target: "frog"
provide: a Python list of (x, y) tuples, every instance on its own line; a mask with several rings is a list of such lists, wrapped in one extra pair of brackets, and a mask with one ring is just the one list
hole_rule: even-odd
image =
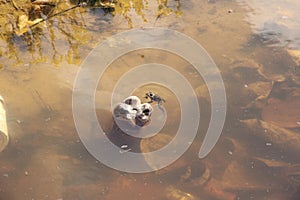
[(158, 95), (150, 91), (146, 93), (144, 98), (148, 99), (149, 97), (150, 101), (147, 103), (150, 103), (157, 102), (159, 106), (160, 104), (161, 106), (161, 104), (166, 102), (166, 100), (162, 98)]

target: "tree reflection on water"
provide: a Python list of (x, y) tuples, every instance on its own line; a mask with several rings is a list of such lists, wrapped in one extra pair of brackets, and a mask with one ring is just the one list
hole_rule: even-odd
[[(117, 27), (112, 22), (113, 16), (118, 15), (123, 17), (128, 24), (128, 28), (133, 28), (133, 20), (139, 16), (145, 23), (147, 20), (145, 14), (147, 12), (149, 4), (147, 0), (119, 0), (118, 2), (104, 1), (86, 1), (89, 3), (84, 7), (75, 7), (80, 1), (74, 0), (54, 1), (56, 0), (43, 1), (37, 0), (33, 2), (26, 0), (17, 1), (13, 0), (2, 0), (0, 3), (0, 47), (1, 63), (0, 68), (11, 66), (22, 66), (42, 62), (53, 63), (56, 67), (63, 62), (78, 65), (87, 53), (86, 51), (92, 49), (94, 44), (100, 42), (106, 34), (112, 33)], [(157, 0), (157, 6), (156, 19), (173, 13), (176, 15), (181, 15), (180, 6), (180, 1), (173, 1), (170, 3), (166, 0)], [(66, 12), (62, 12), (73, 7), (75, 8)], [(56, 15), (58, 13), (62, 14)]]

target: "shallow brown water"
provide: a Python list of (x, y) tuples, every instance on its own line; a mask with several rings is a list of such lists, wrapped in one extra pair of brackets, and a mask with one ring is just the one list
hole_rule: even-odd
[[(180, 1), (180, 7), (177, 1), (168, 2), (173, 11), (170, 15), (157, 17), (157, 2), (146, 2), (127, 13), (114, 16), (105, 13), (100, 9), (85, 8), (75, 9), (66, 14), (53, 18), (47, 26), (41, 25), (39, 32), (24, 36), (4, 35), (0, 41), (0, 93), (7, 102), (7, 113), (10, 142), (4, 151), (0, 153), (0, 199), (56, 199), (103, 199), (107, 200), (124, 199), (168, 199), (172, 200), (187, 199), (228, 200), (243, 199), (298, 200), (300, 187), (299, 175), (300, 171), (298, 165), (300, 161), (298, 153), (289, 147), (289, 140), (284, 137), (263, 139), (268, 130), (264, 128), (253, 130), (240, 120), (259, 119), (293, 132), (298, 138), (300, 120), (295, 112), (299, 109), (299, 74), (296, 70), (299, 63), (299, 42), (297, 38), (299, 19), (294, 9), (299, 5), (296, 1), (273, 2), (272, 6), (261, 5), (269, 8), (266, 12), (253, 1), (248, 5), (241, 1), (204, 1)], [(199, 160), (197, 155), (208, 125), (210, 116), (210, 101), (207, 89), (202, 79), (186, 61), (170, 53), (157, 50), (142, 50), (129, 53), (113, 62), (100, 81), (97, 90), (95, 99), (99, 121), (108, 131), (111, 127), (111, 112), (102, 97), (110, 94), (116, 82), (123, 73), (135, 66), (151, 62), (163, 63), (176, 69), (189, 79), (200, 102), (201, 116), (200, 129), (196, 138), (189, 150), (177, 161), (166, 168), (155, 172), (143, 174), (129, 174), (110, 169), (92, 157), (87, 151), (81, 142), (76, 131), (72, 114), (72, 86), (81, 63), (95, 46), (109, 36), (128, 29), (131, 27), (167, 27), (186, 34), (201, 44), (213, 59), (221, 71), (226, 88), (228, 112), (225, 125), (220, 139), (214, 149), (205, 159)], [(138, 89), (133, 93), (141, 97), (144, 90), (156, 90), (167, 99), (166, 107), (169, 118), (162, 132), (172, 138), (177, 127), (180, 113), (174, 94), (167, 89), (156, 85), (147, 85)], [(262, 12), (272, 24), (279, 23), (272, 10), (273, 5), (281, 8), (292, 24), (287, 23), (285, 32), (268, 25), (269, 29), (278, 34), (268, 34), (255, 27), (262, 26), (256, 21), (263, 23)], [(203, 176), (206, 168), (210, 178)], [(284, 121), (276, 113), (283, 113)], [(61, 8), (71, 6), (66, 2)], [(290, 53), (291, 47), (295, 54)], [(289, 45), (283, 42), (289, 40)], [(285, 35), (290, 34), (291, 38)]]

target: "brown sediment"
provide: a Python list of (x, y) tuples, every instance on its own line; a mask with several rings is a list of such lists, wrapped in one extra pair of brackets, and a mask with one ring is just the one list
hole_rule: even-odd
[(293, 97), (286, 99), (282, 100), (274, 98), (272, 98), (268, 99), (268, 104), (262, 110), (262, 118), (264, 121), (272, 123), (280, 127), (287, 128), (299, 128), (300, 126), (300, 115), (299, 117), (300, 109), (300, 97)]
[(166, 186), (164, 183), (160, 184), (151, 180), (149, 180), (146, 178), (139, 177), (135, 177), (129, 174), (123, 174), (125, 175), (120, 175), (113, 181), (109, 183), (107, 191), (107, 194), (104, 199), (110, 200), (121, 199), (152, 199), (150, 198), (157, 199), (165, 199), (163, 198), (165, 195), (164, 190)]
[(295, 153), (300, 152), (300, 134), (297, 134), (297, 133), (287, 129), (279, 127), (271, 123), (256, 119), (250, 119), (248, 120), (242, 120), (241, 122), (245, 124), (251, 131), (250, 133), (258, 137), (263, 139), (266, 143), (270, 143), (270, 145), (273, 145), (285, 150), (288, 151)]

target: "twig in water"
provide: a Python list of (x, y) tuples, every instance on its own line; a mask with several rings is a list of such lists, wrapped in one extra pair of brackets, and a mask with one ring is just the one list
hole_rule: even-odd
[(38, 22), (30, 26), (29, 27), (29, 28), (33, 28), (34, 27), (40, 23), (48, 20), (58, 15), (60, 15), (66, 12), (74, 9), (78, 7), (83, 7), (87, 5), (84, 1), (83, 3), (79, 3), (76, 5), (72, 7), (67, 9), (54, 14), (46, 18), (45, 18)]

